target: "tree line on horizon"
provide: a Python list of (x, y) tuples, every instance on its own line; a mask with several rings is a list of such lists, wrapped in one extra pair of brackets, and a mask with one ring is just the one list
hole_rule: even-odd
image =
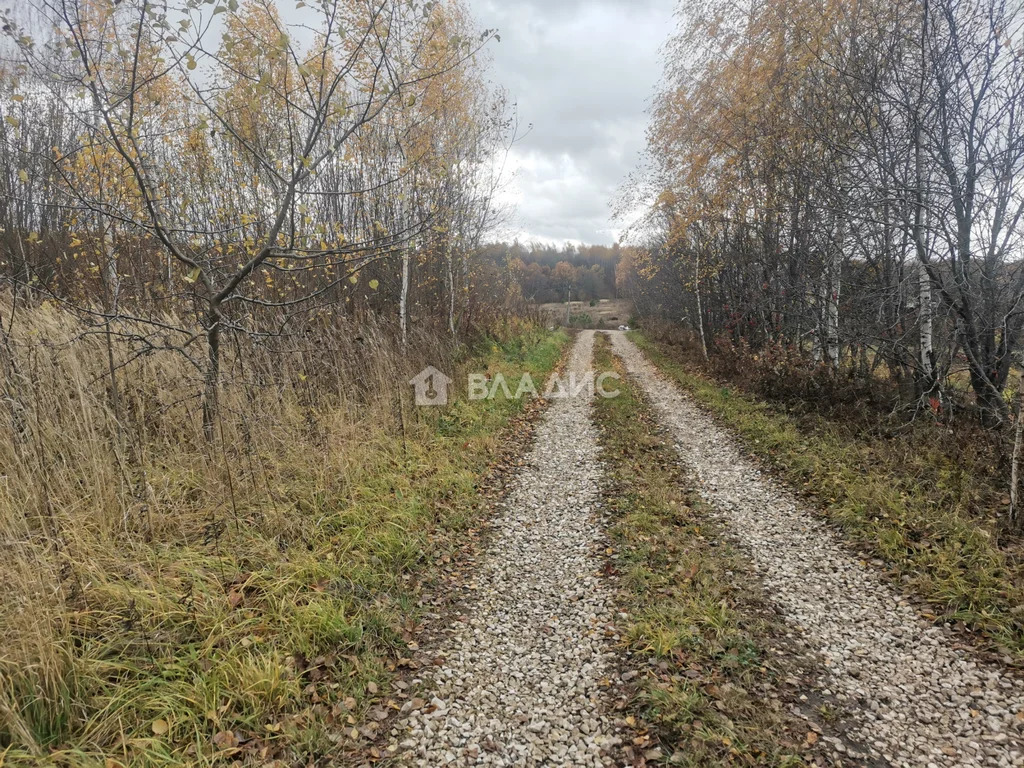
[(482, 258), (493, 263), (506, 265), (509, 277), (524, 301), (530, 304), (541, 304), (565, 301), (569, 299), (583, 301), (616, 298), (616, 270), (622, 257), (618, 243), (610, 246), (567, 243), (561, 246), (538, 243), (523, 244), (518, 241), (487, 244), (481, 250)]

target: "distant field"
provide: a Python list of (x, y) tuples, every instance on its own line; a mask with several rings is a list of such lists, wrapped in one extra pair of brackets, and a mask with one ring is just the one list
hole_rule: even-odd
[[(628, 323), (629, 319), (633, 313), (633, 302), (625, 299), (603, 299), (596, 301), (592, 307), (589, 301), (571, 301), (570, 313), (574, 324), (583, 327), (615, 327)], [(539, 304), (540, 310), (546, 315), (556, 321), (564, 324), (566, 316), (566, 302)]]

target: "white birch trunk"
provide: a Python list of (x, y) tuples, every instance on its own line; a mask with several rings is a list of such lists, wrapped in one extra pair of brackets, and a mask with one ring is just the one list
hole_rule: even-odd
[(815, 331), (813, 335), (812, 358), (815, 363), (823, 362), (823, 339), (825, 335), (825, 315), (827, 311), (828, 285), (829, 284), (827, 270), (823, 270), (818, 288), (817, 304), (815, 308), (816, 322)]
[(936, 389), (936, 372), (934, 368), (932, 283), (926, 265), (927, 253), (925, 235), (926, 198), (925, 193), (925, 173), (923, 153), (923, 134), (920, 115), (925, 97), (925, 82), (927, 67), (928, 0), (925, 1), (923, 9), (920, 45), (921, 49), (919, 93), (914, 115), (915, 207), (912, 231), (918, 264), (919, 298), (919, 348), (921, 372), (927, 394)]
[(700, 258), (697, 254), (695, 262), (695, 290), (697, 309), (697, 314), (699, 333), (703, 355), (706, 361), (708, 356), (703, 319), (701, 293), (700, 289), (701, 285), (700, 262)]
[(931, 386), (934, 381), (933, 358), (933, 314), (931, 281), (924, 263), (919, 262), (918, 267), (919, 289), (919, 328), (920, 350), (920, 364), (925, 381)]
[(408, 250), (404, 248), (402, 256), (402, 271), (399, 312), (400, 318), (401, 337), (403, 346), (407, 345), (408, 327), (408, 299), (410, 268), (410, 258)]
[(456, 333), (455, 320), (455, 311), (456, 301), (453, 258), (450, 247), (448, 250), (446, 263), (447, 267), (447, 276), (449, 300), (448, 309), (448, 328), (451, 335), (455, 337)]
[(469, 319), (470, 306), (470, 284), (469, 255), (472, 249), (468, 248), (464, 251), (462, 262), (462, 278), (463, 280), (462, 293), (461, 321), (464, 328)]
[(1012, 529), (1017, 530), (1021, 528), (1022, 517), (1020, 513), (1019, 498), (1019, 469), (1021, 452), (1024, 441), (1024, 373), (1022, 373), (1018, 380), (1017, 408), (1014, 443), (1011, 462), (1010, 508), (1008, 517)]
[(830, 266), (827, 293), (825, 339), (827, 359), (833, 370), (838, 370), (840, 359), (839, 328), (839, 304), (841, 285), (841, 257), (837, 251)]
[(923, 140), (920, 114), (925, 95), (925, 75), (927, 64), (927, 50), (928, 6), (926, 1), (923, 10), (921, 40), (921, 67), (919, 93), (919, 101), (915, 108), (914, 121), (915, 205), (912, 231), (918, 264), (919, 298), (919, 353), (922, 378), (928, 391), (935, 389), (935, 372), (933, 362), (933, 313), (931, 280), (926, 267), (925, 216), (926, 212), (925, 189), (925, 174), (922, 144)]

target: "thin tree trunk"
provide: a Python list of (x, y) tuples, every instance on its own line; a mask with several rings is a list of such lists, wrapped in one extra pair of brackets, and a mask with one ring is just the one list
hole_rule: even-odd
[(218, 415), (219, 401), (220, 343), (220, 334), (221, 314), (218, 306), (212, 304), (209, 314), (209, 325), (207, 331), (208, 359), (207, 368), (205, 376), (205, 386), (203, 406), (203, 424), (204, 436), (208, 442), (213, 442), (215, 434), (215, 426)]
[(410, 268), (410, 259), (408, 250), (403, 250), (402, 261), (402, 276), (399, 311), (400, 315), (400, 319), (401, 337), (403, 346), (407, 345), (408, 325), (408, 299)]
[(697, 308), (697, 315), (699, 332), (702, 350), (705, 360), (708, 360), (708, 352), (706, 342), (703, 317), (701, 294), (700, 257), (698, 253), (695, 260), (695, 292)]
[(924, 263), (919, 261), (918, 268), (919, 290), (919, 314), (920, 362), (924, 386), (923, 391), (925, 395), (932, 395), (936, 388), (933, 339), (933, 313), (931, 280)]
[(841, 256), (838, 250), (833, 257), (830, 265), (828, 277), (825, 337), (826, 352), (829, 364), (833, 371), (838, 371), (840, 358), (839, 323), (839, 305), (841, 285)]
[(455, 310), (456, 302), (453, 258), (450, 246), (447, 249), (447, 256), (446, 260), (449, 301), (448, 304), (448, 327), (450, 334), (454, 337), (456, 336), (455, 315)]
[(914, 152), (915, 176), (913, 237), (918, 264), (919, 296), (919, 346), (920, 362), (923, 385), (922, 391), (925, 396), (931, 396), (937, 388), (935, 359), (933, 341), (933, 313), (931, 280), (927, 270), (927, 256), (924, 215), (926, 211), (922, 121), (921, 111), (925, 93), (925, 82), (927, 67), (927, 42), (929, 5), (925, 0), (922, 11), (920, 78), (918, 100), (914, 115)]
[(462, 276), (463, 280), (462, 295), (462, 306), (461, 323), (463, 328), (466, 328), (469, 321), (469, 316), (471, 304), (469, 260), (469, 252), (468, 250), (463, 253), (462, 260)]
[(122, 418), (119, 388), (116, 375), (116, 369), (111, 328), (111, 324), (118, 314), (119, 310), (120, 282), (116, 253), (114, 247), (111, 230), (112, 224), (103, 227), (103, 242), (105, 262), (104, 267), (104, 279), (106, 284), (108, 299), (108, 316), (105, 326), (105, 336), (107, 351), (108, 372), (110, 377), (111, 401), (114, 412), (117, 443), (120, 449), (122, 441)]
[(815, 364), (822, 363), (824, 345), (823, 341), (825, 333), (825, 321), (824, 316), (827, 310), (827, 297), (828, 289), (827, 270), (823, 270), (817, 291), (817, 297), (815, 309), (815, 329), (812, 346), (812, 358)]
[(1021, 527), (1021, 519), (1018, 496), (1019, 480), (1019, 470), (1020, 456), (1024, 439), (1024, 373), (1022, 373), (1018, 383), (1016, 424), (1015, 429), (1015, 437), (1012, 455), (1011, 468), (1010, 500), (1009, 519), (1010, 527), (1016, 529)]

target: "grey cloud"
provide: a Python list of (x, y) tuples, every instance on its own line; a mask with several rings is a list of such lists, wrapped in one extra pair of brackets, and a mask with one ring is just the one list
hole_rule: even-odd
[(502, 40), (491, 49), (493, 80), (505, 86), (518, 105), (520, 122), (534, 125), (528, 136), (516, 146), (512, 160), (519, 170), (512, 186), (517, 192), (518, 226), (523, 237), (559, 241), (568, 239), (608, 243), (616, 239), (607, 204), (636, 162), (644, 144), (645, 110), (661, 71), (659, 48), (673, 27), (673, 0), (469, 0), (480, 27), (498, 27)]

